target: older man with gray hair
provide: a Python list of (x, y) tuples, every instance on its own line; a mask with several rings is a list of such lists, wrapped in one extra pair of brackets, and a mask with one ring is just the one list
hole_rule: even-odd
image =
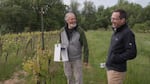
[(60, 41), (61, 45), (66, 47), (68, 54), (68, 56), (69, 60), (64, 62), (64, 72), (66, 76), (67, 80), (67, 83), (70, 84), (83, 84), (82, 73), (82, 49), (83, 51), (84, 56), (83, 57), (84, 63), (87, 67), (88, 63), (88, 59), (89, 53), (87, 41), (85, 34), (83, 30), (79, 25), (78, 27), (76, 16), (73, 12), (69, 12), (65, 14), (65, 19), (66, 25), (61, 29), (60, 36)]

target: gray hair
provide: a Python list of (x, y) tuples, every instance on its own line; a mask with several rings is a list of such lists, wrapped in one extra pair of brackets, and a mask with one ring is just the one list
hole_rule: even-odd
[(69, 12), (65, 14), (65, 16), (64, 20), (66, 21), (71, 14), (75, 15), (75, 17), (76, 17), (75, 13), (71, 12)]

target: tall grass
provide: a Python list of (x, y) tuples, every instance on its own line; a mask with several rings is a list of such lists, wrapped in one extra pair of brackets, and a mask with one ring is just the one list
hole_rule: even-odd
[(137, 58), (134, 60), (128, 62), (128, 70), (127, 77), (125, 83), (128, 84), (149, 84), (150, 80), (149, 81), (150, 74), (149, 69), (150, 71), (150, 49), (149, 51), (150, 43), (150, 38), (148, 37), (150, 34), (150, 33), (136, 33), (136, 37), (137, 49)]
[[(2, 39), (3, 47), (6, 46), (3, 50), (3, 53), (0, 54), (0, 66), (4, 68), (0, 68), (0, 80), (8, 79), (10, 78), (12, 73), (18, 70), (22, 70), (22, 64), (24, 57), (32, 57), (34, 53), (35, 54), (34, 50), (36, 47), (36, 45), (41, 45), (35, 41), (41, 37), (40, 33), (26, 34), (24, 33), (20, 35), (10, 35), (2, 36)], [(109, 47), (112, 31), (106, 31), (100, 30), (94, 31), (90, 30), (92, 31), (87, 31), (86, 34), (89, 46), (89, 54), (90, 52), (89, 59), (89, 67), (83, 67), (83, 78), (84, 84), (107, 84), (106, 70), (104, 68), (100, 68), (100, 63), (102, 63), (106, 61), (108, 49)], [(138, 52), (137, 56), (134, 60), (128, 61), (128, 68), (125, 81), (124, 80), (124, 84), (148, 84), (150, 81), (149, 79), (150, 75), (150, 71), (149, 73), (150, 67), (150, 55), (149, 51), (150, 43), (150, 33), (135, 33), (136, 39), (137, 48)], [(46, 75), (50, 75), (50, 81), (46, 83), (51, 84), (66, 84), (66, 79), (63, 70), (63, 63), (59, 62), (54, 62), (53, 59), (53, 55), (54, 45), (59, 39), (58, 40), (58, 35), (50, 33), (45, 33), (45, 49), (51, 50), (52, 52), (52, 57), (51, 59), (50, 72), (52, 72)], [(34, 84), (33, 80), (31, 78), (30, 76), (26, 78), (27, 82), (27, 84)], [(15, 41), (17, 37), (17, 40), (20, 39), (19, 41)]]

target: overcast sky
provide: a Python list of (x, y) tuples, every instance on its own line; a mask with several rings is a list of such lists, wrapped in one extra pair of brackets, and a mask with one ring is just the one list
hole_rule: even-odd
[[(103, 5), (106, 9), (106, 7), (110, 7), (116, 4), (117, 4), (118, 0), (88, 0), (86, 1), (90, 1), (94, 2), (95, 6), (97, 7), (101, 5)], [(139, 4), (143, 7), (147, 6), (150, 2), (150, 0), (128, 0), (129, 2), (138, 3)], [(70, 1), (72, 0), (63, 0), (64, 4), (69, 5), (70, 5)], [(76, 0), (80, 3), (81, 9), (83, 6), (83, 2), (86, 0)]]

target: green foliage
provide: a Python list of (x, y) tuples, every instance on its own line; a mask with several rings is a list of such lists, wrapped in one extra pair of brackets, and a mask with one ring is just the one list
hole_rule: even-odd
[[(90, 29), (94, 29), (95, 28), (95, 24), (94, 23), (96, 20), (95, 12), (96, 14), (96, 8), (93, 2), (91, 1), (85, 1), (84, 3), (84, 7), (82, 11), (81, 12), (82, 15), (80, 16), (82, 17), (81, 20), (81, 26), (86, 30)], [(93, 22), (93, 24), (90, 23)], [(90, 25), (89, 26), (89, 24), (90, 24)]]
[(52, 28), (60, 28), (62, 26), (63, 22), (63, 17), (65, 9), (65, 7), (61, 1), (62, 0), (5, 0), (0, 3), (0, 32), (1, 34), (10, 33), (16, 33), (26, 31), (25, 27), (26, 28), (29, 28), (28, 31), (36, 31), (41, 30), (41, 21), (40, 14), (41, 8), (44, 8), (44, 20), (45, 30), (55, 30)]
[[(58, 32), (56, 31), (54, 32), (45, 33), (47, 39), (45, 39), (45, 40), (48, 45), (45, 46), (45, 50), (42, 50), (40, 46), (41, 46), (41, 39), (40, 41), (41, 35), (40, 37), (41, 33), (40, 32), (32, 33), (11, 34), (7, 34), (2, 36), (0, 39), (0, 66), (4, 67), (5, 68), (0, 68), (0, 80), (5, 80), (10, 78), (13, 73), (14, 72), (22, 70), (22, 67), (29, 75), (30, 80), (31, 78), (32, 83), (30, 84), (33, 84), (33, 82), (38, 82), (35, 80), (37, 76), (38, 77), (37, 79), (41, 81), (39, 82), (47, 81), (48, 83), (51, 79), (50, 77), (54, 75), (46, 75), (54, 72), (52, 71), (58, 71), (54, 69), (52, 70), (51, 71), (51, 67), (55, 67), (56, 63), (55, 65), (52, 64), (51, 66), (51, 58), (53, 54), (51, 51), (52, 48), (53, 50), (53, 45), (49, 45), (56, 43), (57, 39), (56, 37), (57, 37)], [(21, 65), (24, 64), (23, 66)]]
[(145, 6), (147, 7), (142, 8), (142, 6), (138, 4), (134, 3), (130, 3), (126, 0), (118, 0), (118, 3), (112, 7), (104, 8), (104, 6), (98, 6), (100, 7), (96, 8), (93, 2), (91, 1), (85, 1), (84, 4), (83, 9), (78, 9), (80, 8), (80, 4), (76, 1), (75, 0), (71, 0), (71, 2), (70, 6), (65, 5), (62, 1), (63, 0), (2, 0), (0, 4), (0, 34), (2, 35), (8, 33), (17, 33), (25, 31), (28, 32), (36, 31), (40, 31), (41, 29), (41, 11), (42, 7), (44, 10), (43, 14), (44, 18), (44, 22), (43, 20), (44, 25), (44, 29), (45, 31), (54, 30), (60, 29), (63, 25), (64, 27), (64, 15), (66, 12), (66, 11), (70, 10), (74, 11), (77, 15), (78, 22), (80, 26), (86, 30), (95, 30), (99, 28), (103, 28), (108, 29), (109, 26), (111, 25), (110, 20), (111, 14), (114, 9), (121, 8), (126, 10), (128, 15), (128, 22), (131, 28), (136, 24), (140, 24), (144, 22), (149, 21), (150, 17), (150, 5)]
[(39, 81), (39, 82), (46, 81), (50, 81), (50, 75), (47, 74), (51, 74), (49, 72), (50, 67), (50, 63), (51, 57), (52, 55), (50, 50), (41, 50), (41, 48), (38, 48), (36, 51), (35, 55), (31, 58), (28, 58), (28, 59), (24, 61), (23, 65), (23, 69), (27, 72), (28, 72), (29, 76), (30, 74), (32, 78), (32, 81), (36, 82), (35, 83)]
[(146, 32), (144, 33), (149, 32), (150, 32), (150, 21), (147, 21), (143, 23), (135, 24), (133, 27), (133, 29), (138, 32)]
[(71, 0), (71, 4), (69, 5), (72, 7), (70, 7), (72, 11), (73, 11), (77, 14), (79, 14), (80, 11), (79, 10), (80, 3), (79, 3), (75, 0)]
[(97, 26), (96, 24), (97, 28), (103, 28), (107, 29), (110, 23), (111, 12), (110, 11), (108, 8), (106, 9), (105, 10), (103, 6), (100, 6), (98, 9), (97, 13), (96, 14), (96, 19), (97, 17), (96, 22)]
[(1, 51), (0, 52), (1, 53), (0, 56), (0, 66), (4, 68), (0, 68), (0, 80), (4, 80), (10, 78), (10, 77), (13, 73), (14, 72), (17, 70), (20, 70), (22, 66), (19, 64), (21, 64), (23, 60), (22, 61), (23, 57), (22, 55), (23, 49), (22, 51), (23, 47), (22, 43), (24, 43), (24, 39), (20, 39), (20, 37), (23, 38), (19, 35), (18, 35), (6, 34), (8, 35), (1, 36), (0, 43), (1, 46), (0, 47)]

